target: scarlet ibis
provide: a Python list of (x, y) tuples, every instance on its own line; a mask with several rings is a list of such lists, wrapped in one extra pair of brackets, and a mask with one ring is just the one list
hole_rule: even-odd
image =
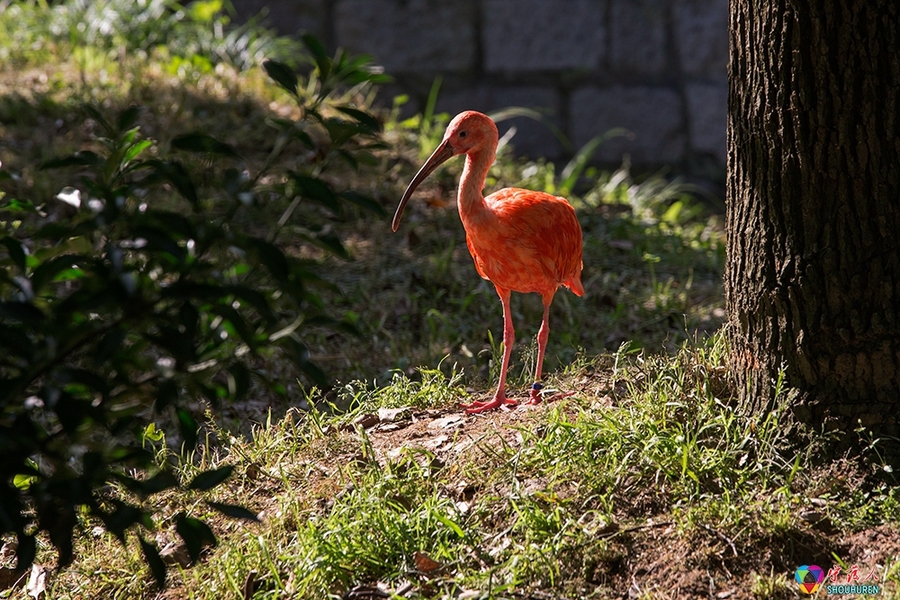
[(466, 233), (467, 245), (479, 274), (494, 284), (502, 304), (504, 320), (503, 353), (498, 389), (491, 400), (484, 402), (476, 401), (464, 406), (467, 413), (478, 413), (517, 403), (507, 397), (505, 390), (506, 377), (515, 335), (510, 308), (510, 292), (540, 293), (543, 303), (543, 319), (538, 335), (538, 351), (535, 380), (530, 392), (529, 404), (540, 403), (542, 365), (549, 333), (549, 310), (556, 291), (562, 284), (578, 296), (585, 294), (581, 280), (582, 262), (582, 232), (574, 210), (566, 199), (542, 192), (516, 188), (506, 188), (484, 197), (482, 192), (488, 171), (495, 159), (498, 142), (498, 130), (492, 119), (479, 112), (467, 111), (458, 115), (450, 122), (440, 144), (413, 178), (401, 199), (392, 222), (393, 232), (397, 231), (405, 207), (416, 188), (440, 165), (456, 155), (466, 154), (466, 161), (460, 180), (457, 199), (459, 214)]

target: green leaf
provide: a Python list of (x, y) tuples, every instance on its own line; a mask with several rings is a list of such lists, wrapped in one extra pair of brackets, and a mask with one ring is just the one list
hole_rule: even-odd
[(283, 63), (272, 60), (267, 60), (263, 63), (263, 67), (269, 76), (284, 89), (299, 99), (298, 86), (298, 78), (291, 68)]
[(40, 164), (38, 168), (42, 170), (66, 167), (71, 166), (93, 166), (103, 164), (104, 159), (92, 151), (80, 151), (68, 156), (51, 159)]
[(233, 465), (227, 465), (213, 470), (205, 471), (197, 475), (190, 483), (187, 488), (193, 490), (206, 491), (218, 485), (227, 479), (232, 473), (234, 469)]
[(171, 144), (174, 149), (191, 152), (207, 153), (233, 157), (240, 157), (238, 153), (231, 145), (224, 143), (209, 135), (201, 133), (193, 133), (179, 136), (172, 140)]
[(104, 130), (108, 138), (112, 138), (115, 137), (116, 132), (102, 114), (96, 106), (89, 104), (83, 104), (82, 108), (88, 115), (92, 119), (98, 123)]
[(165, 379), (159, 382), (157, 393), (157, 398), (154, 405), (154, 409), (158, 413), (162, 411), (170, 405), (174, 404), (179, 399), (179, 393), (177, 385), (171, 380)]
[(233, 399), (240, 400), (245, 396), (250, 386), (250, 373), (246, 367), (241, 363), (236, 363), (227, 369), (227, 375), (229, 392)]
[(225, 286), (223, 289), (226, 293), (231, 294), (240, 300), (252, 306), (267, 323), (273, 324), (278, 320), (275, 314), (272, 310), (265, 295), (254, 289), (244, 286)]
[(183, 197), (196, 207), (198, 203), (198, 198), (195, 187), (189, 173), (179, 161), (163, 161), (155, 159), (146, 161), (145, 165), (152, 170), (153, 173), (140, 182), (144, 185), (161, 181), (167, 181), (173, 185)]
[(222, 0), (196, 0), (189, 5), (189, 10), (191, 19), (199, 23), (212, 23), (216, 16), (222, 9), (223, 4)]
[(17, 321), (30, 326), (37, 326), (43, 322), (45, 318), (44, 313), (39, 309), (30, 303), (26, 302), (0, 302), (0, 317)]
[(16, 570), (23, 571), (32, 564), (36, 556), (37, 547), (35, 535), (28, 535), (21, 531), (17, 531), (16, 566)]
[(148, 479), (140, 480), (123, 475), (118, 476), (117, 479), (131, 491), (136, 493), (144, 499), (154, 494), (176, 487), (179, 481), (171, 471), (166, 470), (159, 472)]
[(27, 491), (35, 481), (39, 478), (33, 475), (16, 474), (13, 478), (13, 484), (16, 488), (20, 490)]
[(144, 518), (144, 513), (139, 508), (118, 500), (113, 499), (109, 501), (116, 507), (111, 513), (101, 513), (98, 515), (103, 522), (106, 530), (114, 534), (121, 542), (125, 543), (125, 531), (134, 524), (141, 523)]
[(241, 314), (231, 306), (227, 305), (216, 305), (210, 308), (212, 312), (222, 317), (231, 325), (241, 338), (243, 342), (249, 346), (251, 350), (255, 350), (257, 343), (256, 337), (250, 329)]
[(247, 243), (256, 253), (258, 258), (265, 266), (276, 280), (283, 282), (287, 281), (289, 274), (289, 267), (288, 262), (283, 252), (278, 248), (270, 243), (258, 238), (250, 238)]
[(29, 362), (33, 361), (35, 349), (34, 344), (26, 333), (26, 329), (22, 327), (11, 327), (0, 324), (0, 348), (9, 353), (23, 358)]
[(184, 439), (185, 448), (189, 451), (195, 448), (197, 440), (197, 435), (199, 427), (196, 421), (189, 412), (182, 408), (178, 408), (175, 412), (178, 421), (179, 429)]
[(307, 346), (294, 334), (286, 337), (288, 346), (292, 353), (297, 366), (306, 373), (315, 384), (322, 387), (327, 387), (329, 383), (328, 379), (324, 372), (314, 363), (310, 359), (310, 354)]
[(301, 196), (317, 202), (327, 207), (337, 214), (340, 210), (340, 206), (337, 197), (328, 184), (320, 179), (293, 172), (288, 173), (295, 183)]
[(209, 501), (207, 503), (210, 507), (227, 516), (234, 518), (247, 520), (255, 522), (259, 522), (258, 515), (242, 506)]
[(338, 110), (349, 116), (365, 127), (374, 134), (382, 130), (382, 124), (373, 116), (365, 112), (355, 108), (347, 106), (335, 106)]
[(324, 80), (329, 77), (331, 70), (332, 62), (326, 51), (324, 45), (314, 36), (308, 33), (301, 36), (301, 40), (312, 55), (319, 71), (319, 77)]
[(180, 513), (175, 517), (176, 527), (176, 531), (183, 540), (187, 548), (190, 559), (193, 563), (199, 558), (202, 551), (205, 547), (211, 546), (215, 546), (217, 542), (214, 534), (207, 524), (200, 520), (195, 518), (189, 517), (184, 513)]
[(7, 236), (0, 239), (0, 244), (6, 247), (10, 257), (23, 273), (26, 271), (26, 255), (23, 244), (14, 238)]
[(303, 43), (313, 56), (315, 60), (327, 59), (329, 58), (326, 50), (323, 44), (312, 34), (307, 33), (300, 36)]
[(361, 134), (369, 134), (366, 128), (357, 123), (334, 118), (324, 120), (323, 124), (328, 132), (330, 138), (335, 145), (340, 145)]
[(158, 588), (162, 589), (166, 586), (167, 572), (167, 567), (160, 555), (155, 545), (148, 542), (141, 536), (138, 536), (142, 552), (153, 575)]
[(31, 201), (14, 198), (11, 198), (0, 201), (0, 211), (15, 212), (37, 213), (37, 209)]
[(300, 232), (296, 232), (296, 236), (307, 241), (344, 259), (349, 259), (350, 255), (344, 247), (339, 238), (333, 233), (319, 233), (312, 235)]
[(339, 193), (339, 197), (352, 203), (381, 217), (386, 216), (388, 213), (382, 205), (369, 196), (351, 190), (347, 190)]
[(307, 361), (300, 363), (299, 366), (310, 378), (317, 386), (324, 388), (329, 387), (330, 383), (326, 374), (318, 365), (311, 361), (307, 360)]
[(142, 140), (131, 145), (126, 151), (122, 159), (122, 164), (130, 163), (133, 160), (153, 144), (153, 140)]
[(563, 169), (560, 175), (561, 182), (558, 189), (561, 195), (566, 196), (570, 194), (582, 172), (599, 147), (601, 145), (610, 139), (619, 136), (627, 135), (627, 131), (620, 128), (615, 128), (601, 135), (596, 136), (579, 149), (575, 155), (566, 165)]
[(117, 127), (119, 131), (126, 131), (133, 127), (141, 113), (144, 111), (143, 107), (132, 105), (122, 111), (119, 115), (117, 122)]
[(444, 515), (439, 512), (435, 511), (433, 514), (437, 520), (453, 531), (457, 536), (461, 538), (465, 538), (465, 534), (461, 527), (456, 523), (448, 517)]
[(320, 326), (343, 332), (352, 335), (359, 336), (363, 333), (351, 322), (347, 320), (338, 320), (332, 317), (325, 315), (319, 315), (307, 318), (304, 322), (304, 326)]
[(46, 260), (35, 269), (30, 278), (33, 290), (36, 294), (43, 289), (46, 285), (55, 280), (59, 274), (72, 268), (83, 262), (89, 262), (86, 257), (75, 254), (66, 254)]

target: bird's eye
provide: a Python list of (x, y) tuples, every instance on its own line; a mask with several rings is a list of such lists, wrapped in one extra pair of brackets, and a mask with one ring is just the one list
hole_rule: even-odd
[(464, 138), (467, 136), (467, 132), (465, 131), (460, 131), (459, 133), (459, 137)]

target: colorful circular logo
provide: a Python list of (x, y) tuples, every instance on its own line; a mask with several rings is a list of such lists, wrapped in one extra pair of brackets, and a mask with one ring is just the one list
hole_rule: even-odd
[(825, 578), (825, 574), (822, 568), (816, 565), (801, 565), (795, 572), (795, 578), (799, 585), (802, 592), (809, 594), (814, 594), (820, 587)]

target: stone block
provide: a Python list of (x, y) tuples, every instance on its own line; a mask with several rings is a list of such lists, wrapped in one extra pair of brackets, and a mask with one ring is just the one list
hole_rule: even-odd
[(726, 164), (727, 99), (728, 95), (727, 83), (717, 84), (693, 83), (685, 86), (685, 95), (688, 111), (690, 145), (693, 151), (714, 156), (722, 166)]
[(674, 33), (682, 74), (692, 77), (707, 77), (725, 81), (728, 58), (728, 0), (676, 0), (672, 7)]
[(324, 42), (329, 43), (329, 29), (326, 6), (327, 0), (235, 0), (234, 5), (238, 22), (245, 22), (255, 16), (263, 14), (265, 24), (270, 27), (274, 27), (279, 34), (293, 36), (299, 32), (311, 33)]
[(624, 154), (628, 154), (634, 164), (647, 166), (677, 163), (683, 159), (686, 145), (685, 125), (682, 118), (683, 108), (680, 95), (672, 89), (661, 87), (620, 85), (604, 88), (591, 86), (578, 89), (572, 94), (569, 107), (571, 136), (577, 147), (581, 147), (597, 135), (603, 135), (615, 128), (626, 128), (630, 133), (629, 138), (617, 137), (603, 144), (595, 155), (596, 159), (605, 163), (619, 163)]
[[(558, 93), (553, 88), (529, 86), (514, 86), (502, 87), (480, 86), (476, 88), (462, 89), (441, 94), (437, 103), (437, 110), (454, 115), (465, 110), (476, 110), (487, 113), (509, 107), (522, 107), (536, 110), (542, 113), (547, 121), (558, 128), (561, 101)], [(501, 137), (513, 126), (517, 129), (509, 142), (515, 150), (515, 154), (538, 158), (558, 159), (562, 157), (563, 151), (562, 145), (545, 123), (528, 117), (516, 117), (498, 122), (498, 127)]]
[(356, 53), (368, 53), (374, 55), (378, 63), (383, 65), (389, 74), (454, 72), (473, 70), (476, 59), (475, 19), (477, 14), (473, 0), (449, 2), (438, 0), (340, 0), (334, 6), (334, 24), (337, 44)]
[(559, 0), (552, 2), (545, 0), (487, 0), (484, 5), (482, 39), (486, 72), (519, 72), (575, 69), (594, 70), (605, 56), (606, 37), (605, 32), (606, 1), (600, 0)]
[(613, 0), (610, 13), (610, 68), (615, 72), (642, 75), (657, 75), (663, 73), (667, 67), (666, 4), (663, 0)]

